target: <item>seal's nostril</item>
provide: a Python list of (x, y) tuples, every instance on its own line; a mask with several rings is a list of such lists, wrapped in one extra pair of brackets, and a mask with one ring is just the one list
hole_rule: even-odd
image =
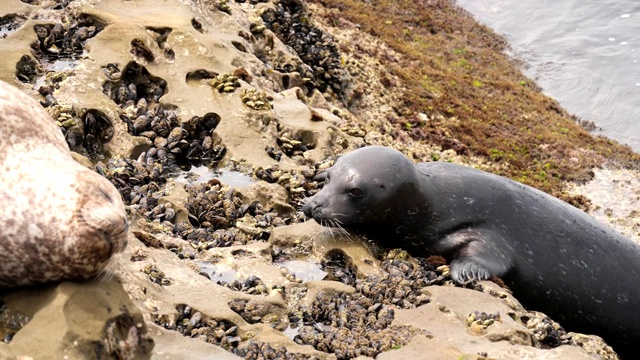
[(306, 216), (313, 217), (313, 216), (316, 212), (316, 210), (319, 206), (318, 202), (314, 200), (316, 199), (315, 198), (311, 198), (304, 204), (303, 208), (303, 212)]

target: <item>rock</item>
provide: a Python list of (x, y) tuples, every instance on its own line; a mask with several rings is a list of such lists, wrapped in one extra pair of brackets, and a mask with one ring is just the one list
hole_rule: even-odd
[[(443, 344), (440, 339), (430, 339), (424, 336), (420, 335), (414, 338), (410, 343), (398, 349), (383, 353), (376, 357), (377, 360), (411, 359), (432, 360), (459, 360), (457, 359), (472, 360), (481, 359), (481, 357), (476, 354), (466, 354), (459, 350), (447, 344)], [(428, 352), (424, 350), (428, 348)]]
[(156, 342), (154, 353), (154, 359), (163, 360), (186, 359), (206, 359), (233, 360), (240, 360), (241, 358), (225, 350), (218, 346), (202, 341), (195, 341), (176, 332), (167, 330), (159, 326), (153, 324), (148, 327)]
[[(114, 261), (112, 278), (82, 283), (67, 283), (0, 294), (6, 308), (0, 311), (0, 332), (4, 321), (21, 328), (9, 344), (0, 344), (0, 358), (23, 356), (40, 357), (101, 358), (96, 351), (122, 359), (152, 357), (159, 359), (203, 358), (238, 359), (228, 349), (238, 354), (305, 354), (321, 359), (338, 357), (334, 352), (294, 342), (297, 330), (309, 323), (309, 308), (331, 312), (316, 300), (331, 298), (342, 315), (359, 311), (391, 321), (406, 330), (408, 344), (397, 349), (387, 341), (378, 358), (474, 359), (479, 358), (589, 358), (578, 346), (541, 350), (533, 332), (510, 315), (526, 312), (515, 298), (491, 283), (482, 283), (486, 293), (448, 286), (405, 286), (428, 283), (448, 284), (444, 271), (424, 271), (420, 261), (399, 259), (394, 267), (381, 267), (380, 250), (365, 239), (320, 227), (314, 222), (300, 223), (299, 204), (322, 184), (311, 180), (337, 156), (366, 144), (392, 145), (419, 160), (473, 161), (429, 143), (416, 141), (393, 125), (406, 110), (400, 101), (401, 85), (390, 92), (389, 85), (403, 82), (388, 70), (387, 62), (399, 63), (402, 57), (367, 33), (356, 33), (358, 62), (349, 54), (340, 54), (325, 31), (319, 33), (303, 1), (228, 1), (134, 0), (34, 1), (0, 0), (0, 17), (19, 13), (20, 26), (1, 40), (3, 52), (0, 79), (16, 84), (46, 104), (56, 100), (69, 106), (65, 124), (80, 125), (70, 112), (99, 114), (113, 125), (112, 137), (104, 143), (101, 168), (119, 189), (128, 206), (132, 228), (144, 242), (131, 234), (126, 252)], [(43, 81), (51, 87), (43, 97), (37, 94), (34, 83), (20, 84), (16, 77), (16, 64), (21, 63), (27, 79), (44, 75), (46, 62), (33, 56), (34, 25), (42, 25), (42, 19), (62, 25), (86, 21), (87, 15), (102, 29), (97, 36), (81, 40), (82, 56), (68, 61), (75, 67), (50, 73)], [(175, 178), (191, 165), (255, 170), (253, 175), (265, 181), (232, 189), (212, 186), (190, 195)], [(266, 18), (271, 27), (283, 19), (295, 31), (287, 41), (322, 38), (321, 47), (305, 41), (305, 52), (317, 52), (315, 71), (274, 34), (284, 28), (264, 29), (262, 15), (274, 12), (296, 15), (288, 19)], [(320, 268), (334, 280), (302, 281), (281, 265), (287, 260)], [(344, 66), (358, 84), (330, 82), (339, 86), (325, 93), (310, 78), (342, 79), (342, 73), (316, 73), (326, 62), (330, 71)], [(574, 335), (574, 342), (604, 357), (608, 355), (596, 339)], [(347, 326), (338, 326), (321, 334), (333, 337), (348, 349)], [(238, 78), (220, 92), (209, 83), (222, 74), (226, 85), (230, 73)], [(194, 205), (219, 210), (209, 219), (194, 217)], [(376, 319), (362, 318), (362, 330), (395, 332), (394, 328), (366, 329)], [(244, 106), (242, 94), (261, 95), (251, 106)], [(438, 109), (428, 110), (429, 123), (438, 120)], [(344, 25), (346, 21), (333, 13), (328, 18)], [(307, 328), (332, 328), (320, 321)], [(474, 311), (479, 311), (479, 320), (467, 322)], [(96, 168), (88, 159), (77, 157), (88, 167)], [(487, 322), (482, 313), (500, 316)], [(369, 277), (366, 284), (357, 289), (355, 284)], [(325, 63), (322, 48), (331, 50)], [(342, 93), (347, 103), (334, 98)], [(57, 51), (63, 43), (48, 48)], [(366, 350), (377, 349), (370, 342)], [(135, 161), (144, 152), (143, 162)]]
[[(500, 300), (488, 294), (468, 289), (445, 286), (430, 286), (426, 288), (431, 298), (431, 302), (414, 309), (402, 310), (397, 310), (393, 324), (400, 325), (412, 325), (428, 331), (433, 335), (433, 339), (424, 339), (419, 341), (438, 343), (437, 347), (444, 351), (441, 358), (457, 359), (464, 354), (484, 354), (493, 359), (553, 359), (557, 358), (568, 359), (593, 359), (586, 351), (574, 346), (562, 346), (552, 349), (540, 349), (532, 346), (536, 341), (533, 333), (522, 324), (512, 319), (509, 315), (513, 310)], [(481, 311), (487, 313), (499, 313), (501, 320), (495, 322), (486, 328), (486, 332), (478, 334), (470, 334), (466, 318), (475, 311)], [(409, 344), (406, 351), (411, 354), (414, 348)], [(394, 356), (402, 356), (402, 348)]]
[(0, 301), (4, 302), (7, 309), (25, 314), (31, 320), (15, 334), (9, 344), (0, 344), (0, 358), (37, 358), (138, 359), (150, 359), (154, 345), (140, 310), (132, 303), (119, 280), (115, 276), (105, 280), (97, 280), (78, 283), (65, 282), (60, 284), (20, 290), (0, 295)]

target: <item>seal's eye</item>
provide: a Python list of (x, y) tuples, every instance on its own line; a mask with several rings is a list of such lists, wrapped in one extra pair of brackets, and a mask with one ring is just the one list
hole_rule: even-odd
[(364, 195), (364, 191), (358, 188), (354, 188), (350, 190), (349, 191), (349, 195), (354, 198), (358, 198)]

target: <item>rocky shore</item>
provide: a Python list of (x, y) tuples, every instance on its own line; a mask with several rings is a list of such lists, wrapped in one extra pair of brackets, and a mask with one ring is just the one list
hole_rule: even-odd
[(131, 227), (128, 249), (112, 261), (108, 272), (94, 281), (0, 291), (0, 358), (171, 359), (347, 359), (351, 358), (492, 359), (616, 359), (615, 352), (594, 335), (571, 333), (543, 314), (525, 310), (507, 290), (490, 281), (464, 287), (453, 286), (442, 258), (415, 259), (400, 249), (383, 249), (357, 236), (329, 231), (304, 219), (299, 206), (321, 186), (312, 179), (341, 155), (364, 145), (391, 145), (418, 161), (452, 161), (495, 172), (543, 189), (589, 211), (632, 238), (640, 238), (638, 178), (639, 156), (615, 141), (590, 135), (579, 123), (519, 72), (515, 62), (503, 55), (504, 41), (447, 1), (395, 2), (148, 0), (4, 0), (0, 5), (0, 78), (37, 98), (60, 127), (77, 160), (105, 176), (118, 188), (128, 209)]

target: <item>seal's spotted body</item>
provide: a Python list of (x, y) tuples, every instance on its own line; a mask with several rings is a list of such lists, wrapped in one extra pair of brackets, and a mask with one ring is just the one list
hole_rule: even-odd
[(600, 335), (623, 357), (633, 355), (640, 339), (640, 246), (568, 204), (533, 188), (493, 174), (460, 165), (438, 162), (415, 164), (400, 152), (385, 147), (366, 147), (352, 152), (338, 159), (326, 174), (325, 187), (304, 205), (303, 211), (320, 223), (337, 224), (380, 241), (388, 247), (403, 247), (419, 257), (438, 253), (450, 260), (451, 276), (456, 282), (501, 277), (517, 297), (533, 310), (544, 311), (570, 330)]
[(123, 250), (126, 244), (127, 228), (126, 212), (119, 194), (112, 184), (98, 174), (80, 165), (72, 158), (61, 132), (43, 108), (33, 99), (0, 80), (0, 178), (0, 287), (13, 287), (61, 280), (90, 278), (101, 272), (112, 255)]

